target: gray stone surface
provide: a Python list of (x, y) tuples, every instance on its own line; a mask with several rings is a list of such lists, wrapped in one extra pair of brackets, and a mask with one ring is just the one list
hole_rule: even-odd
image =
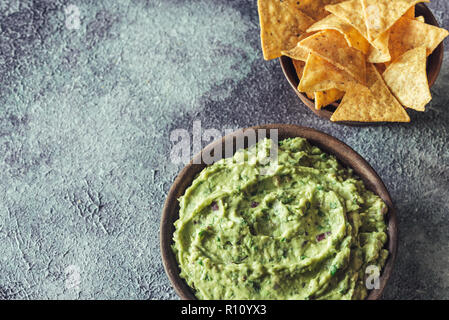
[[(449, 298), (449, 150), (449, 66), (446, 58), (438, 81), (432, 89), (434, 99), (425, 114), (411, 113), (412, 123), (360, 128), (344, 127), (318, 119), (301, 104), (285, 80), (277, 61), (263, 62), (259, 42), (256, 2), (245, 0), (208, 0), (60, 1), (0, 0), (0, 299), (94, 299), (167, 299), (176, 297), (164, 273), (160, 257), (158, 232), (162, 205), (171, 183), (182, 166), (170, 163), (170, 131), (180, 128), (191, 130), (193, 120), (201, 120), (203, 128), (236, 128), (265, 123), (293, 123), (317, 128), (333, 135), (347, 143), (368, 160), (384, 180), (398, 208), (400, 236), (399, 253), (394, 273), (384, 298), (397, 299)], [(432, 0), (430, 6), (440, 22), (449, 29), (449, 3), (445, 0)], [(72, 31), (74, 11), (65, 11), (71, 3), (80, 9), (80, 28)]]

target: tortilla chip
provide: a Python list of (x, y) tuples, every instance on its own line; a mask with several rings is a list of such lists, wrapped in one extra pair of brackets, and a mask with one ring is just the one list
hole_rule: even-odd
[(375, 66), (378, 71), (378, 72), (382, 74), (386, 69), (386, 67), (387, 67), (385, 63), (381, 63), (379, 64), (375, 64)]
[(372, 46), (368, 51), (368, 62), (377, 63), (385, 62), (391, 59), (388, 48), (389, 33), (382, 34), (376, 39), (369, 39), (361, 0), (350, 0), (334, 5), (330, 5), (326, 6), (326, 10), (334, 14), (354, 27)]
[(372, 42), (372, 46), (370, 50), (369, 54), (367, 58), (367, 61), (373, 63), (382, 63), (387, 62), (391, 60), (391, 55), (389, 51), (390, 30), (388, 30), (385, 32)]
[[(287, 51), (281, 51), (282, 55), (289, 57), (292, 59), (303, 61), (305, 62), (306, 61), (308, 57), (309, 51), (298, 44), (295, 47)], [(299, 37), (298, 41), (300, 41), (308, 37), (313, 34), (308, 33), (304, 33)]]
[(315, 109), (320, 110), (321, 108), (326, 106), (341, 99), (344, 95), (344, 92), (337, 89), (332, 89), (328, 90), (319, 92), (315, 92)]
[(449, 34), (447, 30), (421, 22), (415, 19), (401, 18), (396, 23), (391, 29), (389, 47), (392, 60), (396, 59), (407, 51), (422, 46), (426, 47), (427, 51), (427, 56), (431, 54), (435, 49)]
[(303, 0), (299, 1), (295, 1), (295, 3), (297, 3), (298, 8), (306, 14), (317, 21), (322, 19), (328, 15), (329, 13), (325, 10), (325, 6), (327, 5), (336, 4), (344, 1), (346, 0)]
[[(292, 59), (292, 62), (294, 66), (295, 70), (299, 80), (301, 80), (303, 73), (305, 65), (305, 62), (303, 61)], [(315, 96), (314, 93), (315, 92), (308, 92), (306, 93), (309, 98), (313, 100)]]
[[(296, 60), (300, 60), (305, 62), (307, 60), (309, 52), (308, 50), (302, 47), (297, 44), (295, 47), (287, 51), (281, 51), (282, 55), (289, 57)], [(302, 34), (301, 34), (298, 39), (298, 43), (302, 40), (314, 34), (316, 32), (308, 33), (310, 32), (306, 32)]]
[(374, 64), (370, 63), (368, 64), (367, 65), (367, 77), (366, 86), (369, 88), (380, 79), (382, 79), (382, 77), (380, 73), (378, 71)]
[(419, 2), (429, 2), (429, 0), (361, 0), (363, 9), (363, 13), (365, 16), (365, 20), (367, 31), (368, 41), (373, 41), (386, 31), (414, 5)]
[(307, 59), (309, 51), (306, 49), (300, 46), (296, 46), (296, 47), (288, 51), (282, 51), (282, 55), (289, 57), (292, 59), (301, 61), (305, 62)]
[(411, 18), (409, 19), (414, 19), (415, 17), (415, 6), (412, 6), (409, 10), (408, 9), (404, 15), (404, 17)]
[(342, 19), (353, 26), (357, 30), (358, 30), (360, 34), (367, 38), (367, 30), (365, 22), (365, 18), (364, 18), (362, 5), (360, 0), (350, 0), (338, 4), (325, 6), (325, 9), (330, 12)]
[(302, 78), (303, 70), (304, 72), (305, 63), (304, 61), (292, 59), (292, 62), (296, 71), (299, 80), (300, 79)]
[(326, 30), (317, 33), (299, 42), (299, 45), (307, 49), (343, 70), (362, 83), (365, 83), (366, 77), (365, 62), (365, 58), (362, 52), (348, 46), (344, 37), (339, 32), (332, 30)]
[(306, 92), (307, 97), (312, 100), (316, 99), (315, 98), (315, 93), (314, 92), (310, 93), (311, 92)]
[(331, 117), (331, 121), (347, 121), (370, 122), (410, 122), (410, 118), (405, 110), (391, 93), (384, 81), (381, 75), (373, 64), (367, 65), (367, 79), (368, 87), (358, 84), (350, 88), (344, 96), (337, 109)]
[(415, 18), (416, 20), (421, 22), (424, 23), (425, 23), (425, 18), (423, 16), (419, 16)]
[(393, 62), (389, 66), (383, 74), (386, 83), (390, 89), (403, 106), (419, 111), (425, 111), (425, 106), (430, 102), (431, 98), (426, 71), (426, 47), (418, 47), (407, 52)]
[(371, 90), (362, 85), (357, 85), (349, 90), (343, 98), (338, 107), (331, 117), (331, 121), (346, 121), (369, 122), (410, 122), (410, 118), (405, 110), (391, 94), (387, 87), (385, 92), (383, 87), (385, 84), (379, 80), (373, 85)]
[(379, 115), (383, 120), (380, 121), (393, 122), (410, 122), (410, 118), (408, 114), (404, 108), (393, 95), (390, 91), (382, 78), (380, 78), (369, 90), (374, 94), (375, 98), (384, 108), (383, 110), (379, 110)]
[(385, 94), (377, 97), (373, 91), (382, 89), (382, 82), (378, 81), (373, 85), (373, 89), (371, 90), (362, 85), (357, 85), (345, 94), (336, 111), (332, 115), (330, 120), (335, 122), (340, 121), (373, 122), (410, 122), (410, 118), (405, 110), (389, 92), (384, 92)]
[(344, 71), (316, 55), (310, 52), (307, 60), (301, 80), (298, 87), (298, 91), (303, 92), (311, 92), (324, 91), (332, 89), (338, 89), (344, 92), (349, 87), (359, 82)]
[(326, 17), (310, 26), (307, 31), (308, 32), (327, 30), (335, 30), (341, 33), (345, 38), (349, 46), (361, 51), (365, 54), (367, 54), (370, 47), (369, 42), (350, 24), (346, 21), (332, 14), (331, 14)]
[(303, 13), (295, 6), (297, 1), (289, 0), (280, 1), (278, 0), (258, 0), (258, 10), (260, 23), (262, 48), (265, 60), (277, 58), (281, 56), (281, 51), (293, 48), (299, 40), (299, 36), (315, 21)]
[(368, 88), (372, 89), (373, 86), (376, 82), (381, 81), (381, 83), (384, 83), (384, 89), (388, 90), (389, 93), (390, 92), (383, 78), (382, 74), (376, 66), (375, 64), (368, 64), (367, 67), (367, 80)]

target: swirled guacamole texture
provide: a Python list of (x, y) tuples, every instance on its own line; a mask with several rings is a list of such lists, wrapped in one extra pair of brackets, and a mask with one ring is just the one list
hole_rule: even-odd
[(383, 248), (387, 240), (384, 218), (387, 208), (381, 198), (366, 189), (362, 181), (349, 169), (342, 166), (335, 157), (324, 153), (301, 137), (280, 141), (278, 151), (278, 161), (267, 164), (266, 157), (272, 141), (266, 138), (251, 148), (236, 152), (233, 158), (223, 159), (204, 169), (196, 178), (180, 199), (179, 219), (175, 223), (173, 249), (180, 267), (181, 274), (199, 299), (363, 299), (367, 296), (366, 279), (368, 266), (374, 266), (381, 270), (389, 253)]

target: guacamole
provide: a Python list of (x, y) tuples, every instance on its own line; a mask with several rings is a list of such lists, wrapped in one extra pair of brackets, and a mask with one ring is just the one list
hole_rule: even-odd
[(266, 139), (248, 149), (237, 151), (233, 158), (223, 159), (204, 169), (196, 178), (180, 199), (179, 219), (175, 223), (173, 249), (181, 270), (180, 274), (194, 291), (198, 299), (363, 299), (368, 295), (365, 283), (366, 267), (375, 265), (381, 270), (389, 253), (383, 247), (387, 240), (384, 218), (387, 208), (383, 200), (365, 188), (361, 180), (349, 169), (342, 166), (335, 157), (325, 153), (302, 138), (280, 140), (278, 152), (278, 161), (265, 164), (272, 140)]

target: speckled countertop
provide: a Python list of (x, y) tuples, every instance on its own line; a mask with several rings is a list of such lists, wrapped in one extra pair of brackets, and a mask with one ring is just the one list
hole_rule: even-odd
[[(163, 270), (159, 249), (159, 225), (162, 206), (172, 181), (182, 167), (168, 161), (171, 147), (170, 132), (176, 129), (192, 130), (192, 121), (200, 119), (203, 129), (237, 128), (266, 123), (293, 123), (316, 128), (333, 135), (347, 143), (368, 160), (384, 180), (396, 204), (399, 218), (400, 242), (395, 271), (383, 297), (391, 299), (449, 298), (449, 104), (449, 64), (447, 55), (439, 78), (432, 90), (434, 99), (425, 114), (411, 113), (412, 123), (360, 128), (339, 126), (317, 118), (301, 104), (283, 76), (278, 61), (264, 62), (260, 49), (256, 0), (210, 0), (86, 1), (0, 0), (0, 299), (113, 299), (167, 299), (176, 297)], [(440, 23), (449, 29), (449, 1), (433, 0), (430, 6)]]

